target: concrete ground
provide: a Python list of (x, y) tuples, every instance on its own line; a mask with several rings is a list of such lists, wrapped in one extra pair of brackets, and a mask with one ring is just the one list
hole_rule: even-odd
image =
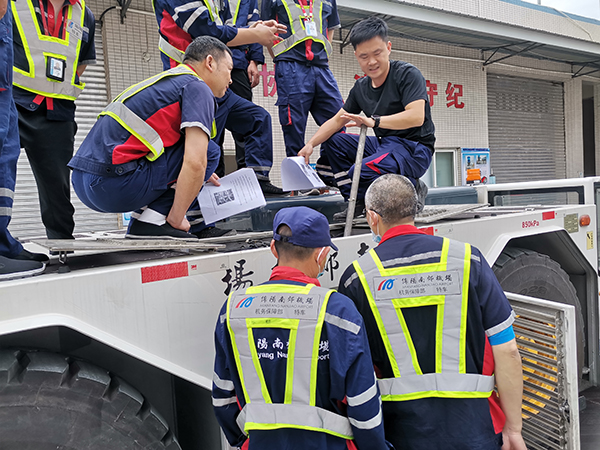
[(596, 387), (588, 389), (581, 394), (585, 396), (586, 400), (586, 408), (580, 412), (580, 424), (581, 450), (598, 450), (600, 447), (600, 387)]

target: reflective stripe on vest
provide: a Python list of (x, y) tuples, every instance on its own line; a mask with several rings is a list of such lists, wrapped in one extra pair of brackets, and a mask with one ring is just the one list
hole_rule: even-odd
[[(288, 428), (295, 428), (323, 432), (346, 439), (353, 439), (349, 419), (316, 406), (317, 371), (319, 346), (328, 300), (333, 291), (311, 285), (302, 286), (279, 284), (250, 287), (244, 292), (234, 292), (229, 297), (227, 307), (227, 324), (231, 339), (235, 359), (246, 403), (237, 420), (240, 427), (243, 431)], [(270, 396), (258, 356), (253, 332), (254, 328), (277, 328), (289, 330), (289, 339), (284, 400), (284, 404), (274, 404)]]
[[(215, 0), (204, 0), (202, 1), (191, 1), (183, 5), (174, 8), (174, 14), (172, 18), (176, 23), (179, 14), (193, 9), (194, 11), (183, 26), (181, 27), (184, 32), (189, 33), (189, 28), (202, 13), (206, 10), (208, 11), (211, 19), (216, 25), (221, 26), (223, 25)], [(167, 56), (177, 62), (182, 63), (185, 49), (178, 49), (171, 44), (160, 34), (159, 41), (159, 50)], [(153, 0), (152, 3), (153, 9), (156, 15), (155, 0)]]
[[(116, 97), (98, 116), (108, 115), (118, 122), (125, 129), (139, 140), (148, 148), (149, 152), (145, 157), (151, 161), (156, 160), (164, 151), (164, 145), (159, 133), (135, 113), (127, 107), (124, 103), (128, 99), (161, 80), (170, 76), (185, 75), (192, 75), (199, 78), (197, 74), (190, 68), (186, 65), (181, 65), (158, 74), (128, 88)], [(213, 121), (210, 139), (216, 137), (216, 123)]]
[[(471, 250), (470, 245), (444, 238), (440, 262), (385, 269), (374, 249), (353, 264), (366, 294), (394, 373), (394, 378), (378, 380), (383, 401), (400, 401), (431, 397), (466, 398), (489, 397), (494, 387), (494, 376), (466, 373), (466, 332)], [(435, 364), (437, 373), (422, 374), (413, 341), (404, 317), (403, 308), (435, 305), (437, 312), (435, 336), (436, 346)]]
[(185, 53), (172, 45), (161, 35), (159, 37), (159, 50), (170, 58), (178, 63), (182, 63)]
[(232, 26), (236, 26), (237, 19), (241, 2), (238, 0), (230, 0), (229, 2), (229, 6), (231, 17), (231, 18), (226, 21), (226, 25)]
[[(68, 6), (67, 18), (63, 26), (67, 28), (64, 39), (44, 35), (40, 27), (35, 10), (31, 1), (27, 0), (10, 1), (15, 23), (21, 38), (25, 54), (29, 67), (29, 72), (15, 66), (13, 70), (13, 84), (18, 87), (45, 97), (70, 100), (74, 101), (81, 93), (85, 85), (81, 83), (76, 83), (76, 72), (82, 40), (77, 38), (68, 25), (71, 21), (82, 30), (84, 29), (85, 5), (83, 0), (78, 4)], [(47, 64), (46, 59), (51, 57), (65, 61), (64, 74), (64, 81), (50, 80), (46, 75)]]
[(323, 4), (323, 0), (314, 0), (313, 6), (313, 10), (318, 11), (318, 15), (314, 17), (319, 27), (318, 36), (313, 36), (309, 35), (306, 30), (300, 5), (293, 0), (281, 0), (288, 14), (292, 34), (284, 40), (273, 46), (274, 55), (277, 56), (289, 50), (300, 43), (310, 39), (323, 45), (328, 55), (332, 54), (332, 45), (324, 34), (322, 16)]

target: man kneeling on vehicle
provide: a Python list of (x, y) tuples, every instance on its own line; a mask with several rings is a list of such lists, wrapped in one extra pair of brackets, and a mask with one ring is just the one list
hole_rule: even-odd
[(232, 59), (230, 49), (213, 37), (199, 37), (190, 44), (185, 54), (183, 64), (147, 79), (125, 90), (107, 106), (69, 164), (73, 171), (72, 182), (76, 193), (83, 203), (96, 211), (116, 213), (134, 211), (128, 233), (130, 237), (187, 238), (218, 236), (227, 232), (201, 223), (190, 225), (185, 213), (198, 209), (196, 198), (205, 180), (219, 186), (218, 177), (214, 174), (220, 155), (219, 147), (210, 139), (215, 135), (214, 117), (216, 106), (215, 98), (224, 96), (231, 81)]

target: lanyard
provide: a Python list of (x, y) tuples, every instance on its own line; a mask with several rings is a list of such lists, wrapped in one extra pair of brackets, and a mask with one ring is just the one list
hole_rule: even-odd
[[(57, 23), (56, 20), (58, 20), (56, 11), (54, 11), (55, 19), (55, 25), (52, 33), (50, 33), (48, 23), (48, 19), (46, 16), (43, 4), (43, 0), (39, 0), (39, 4), (44, 32), (47, 35), (51, 36), (58, 37), (59, 32), (62, 25), (64, 21), (65, 12), (64, 7), (59, 11), (58, 15), (60, 15), (60, 22)], [(63, 28), (63, 40), (64, 38), (66, 30)]]
[[(313, 21), (313, 0), (299, 0), (300, 5), (305, 19), (305, 21)], [(305, 1), (308, 1), (308, 5), (309, 7), (308, 14), (305, 8)]]

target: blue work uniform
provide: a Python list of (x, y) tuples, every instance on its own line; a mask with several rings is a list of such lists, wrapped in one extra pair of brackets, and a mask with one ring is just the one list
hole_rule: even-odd
[[(279, 118), (284, 137), (287, 156), (296, 156), (304, 146), (306, 126), (309, 112), (319, 126), (337, 114), (343, 105), (343, 100), (336, 81), (328, 65), (329, 56), (324, 45), (312, 39), (307, 39), (296, 44), (287, 50), (275, 56), (275, 76), (278, 96), (276, 104), (279, 109)], [(288, 27), (286, 33), (280, 34), (281, 38), (286, 39), (292, 36), (291, 20), (286, 7), (286, 2), (293, 8), (300, 8), (308, 14), (315, 0), (264, 0), (262, 4), (261, 17), (264, 20), (274, 19)], [(320, 16), (323, 35), (327, 36), (327, 31), (341, 27), (335, 0), (321, 2), (322, 11), (312, 10), (316, 22)], [(317, 171), (324, 180), (332, 182), (331, 169), (326, 153), (321, 146), (321, 157), (317, 163)]]
[[(70, 172), (66, 165), (73, 155), (76, 130), (74, 100), (51, 95), (42, 95), (34, 88), (24, 83), (20, 87), (14, 78), (13, 94), (19, 117), (20, 146), (25, 150), (36, 181), (40, 203), (41, 217), (49, 239), (71, 239), (74, 228), (74, 208), (70, 200)], [(75, 69), (80, 66), (95, 64), (96, 58), (94, 41), (95, 31), (95, 19), (91, 11), (86, 5), (83, 9), (83, 25), (79, 34), (68, 30), (69, 21), (67, 17), (74, 17), (74, 10), (83, 6), (81, 0), (65, 0), (61, 9), (54, 11), (52, 3), (47, 0), (16, 0), (8, 3), (21, 9), (24, 3), (30, 4), (35, 11), (39, 32), (46, 36), (52, 36), (62, 42), (72, 42), (77, 39), (81, 41), (76, 61), (67, 61), (65, 70)], [(44, 67), (30, 67), (30, 60), (14, 16), (13, 20), (14, 52), (14, 63), (15, 71), (27, 72), (34, 70), (40, 74)], [(80, 86), (79, 76), (75, 73), (73, 83)], [(70, 84), (71, 80), (66, 80), (60, 84)], [(81, 27), (76, 23), (75, 28)]]
[[(247, 115), (241, 116), (244, 109), (245, 101), (238, 106), (236, 100), (225, 97), (219, 101), (220, 109), (225, 109), (217, 112), (220, 123), (225, 119), (225, 124), (217, 124), (218, 130), (225, 129), (232, 130), (235, 147), (237, 168), (252, 167), (258, 169), (263, 161), (272, 159), (272, 154), (264, 153), (250, 152), (246, 156), (245, 147), (247, 139), (260, 139), (265, 133), (272, 134), (270, 115), (259, 116), (253, 121), (247, 121)], [(248, 74), (248, 67), (251, 60), (258, 65), (264, 64), (263, 46), (256, 43), (232, 48), (233, 69), (231, 73), (231, 84), (228, 88), (236, 95), (251, 102), (253, 98), (251, 83)], [(231, 18), (226, 20), (226, 25), (231, 25), (237, 28), (245, 28), (260, 20), (257, 0), (231, 0), (229, 4)], [(220, 176), (225, 173), (223, 145), (225, 132), (222, 132), (215, 140), (222, 149), (222, 158), (216, 173)], [(268, 179), (268, 174), (270, 167), (266, 167), (256, 174), (259, 179)], [(262, 123), (266, 118), (269, 122), (269, 131)], [(255, 149), (260, 147), (261, 141), (250, 146)], [(263, 151), (268, 152), (267, 146)], [(241, 122), (251, 122), (245, 124)], [(243, 128), (247, 128), (245, 133)]]
[[(81, 145), (78, 151), (69, 164), (73, 171), (72, 180), (75, 191), (82, 202), (92, 209), (101, 212), (120, 212), (137, 211), (131, 217), (138, 218), (142, 208), (154, 211), (157, 221), (143, 220), (161, 226), (171, 209), (175, 195), (173, 187), (181, 170), (185, 148), (185, 129), (192, 127), (198, 127), (211, 137), (216, 103), (211, 90), (190, 68), (190, 73), (164, 77), (125, 100), (125, 106), (160, 134), (165, 151), (156, 158), (149, 158), (150, 152), (147, 146), (109, 115), (101, 115)], [(213, 142), (209, 140), (205, 181), (212, 175), (218, 162), (220, 148)], [(198, 206), (196, 200), (188, 213), (190, 223), (194, 225)]]
[(18, 128), (18, 116), (12, 94), (12, 76), (13, 54), (12, 31), (12, 15), (9, 3), (7, 12), (0, 21), (0, 102), (3, 106), (0, 110), (0, 256), (11, 257), (18, 255), (23, 249), (22, 245), (11, 236), (8, 227), (11, 219), (18, 160), (20, 151)]
[[(232, 20), (228, 1), (218, 2), (211, 0), (192, 2), (185, 0), (153, 0), (154, 7), (161, 37), (182, 53), (195, 37), (212, 36), (226, 44), (237, 36), (238, 29), (234, 26), (226, 24)], [(270, 114), (263, 108), (229, 91), (225, 96), (218, 100), (219, 106), (215, 118), (218, 133), (215, 142), (219, 143), (225, 128), (245, 139), (246, 166), (254, 170), (258, 179), (269, 180), (269, 173), (272, 166), (273, 156), (272, 129)], [(179, 63), (161, 51), (161, 56), (165, 70), (175, 66)], [(238, 64), (242, 64), (239, 53), (235, 58)], [(254, 45), (252, 56), (257, 57), (257, 49)]]
[[(229, 2), (229, 18), (225, 20), (225, 24), (238, 28), (245, 28), (259, 21), (260, 19), (258, 7), (258, 0), (234, 0)], [(247, 70), (250, 61), (254, 61), (257, 64), (264, 64), (264, 55), (262, 45), (256, 43), (248, 45), (240, 46), (231, 48), (234, 69), (241, 70)]]
[[(415, 395), (412, 399), (399, 400), (382, 397), (386, 438), (397, 449), (426, 450), (499, 450), (502, 444), (501, 435), (505, 420), (496, 394), (492, 392), (491, 396), (475, 398), (455, 398), (440, 396)], [(439, 312), (431, 297), (421, 297), (428, 305), (419, 305), (412, 291), (427, 288), (427, 280), (418, 280), (419, 273), (426, 279), (437, 273), (421, 273), (418, 268), (430, 270), (443, 258), (444, 238), (428, 235), (411, 225), (401, 225), (387, 231), (378, 246), (373, 249), (385, 270), (396, 268), (409, 268), (414, 277), (405, 276), (393, 283), (399, 283), (397, 295), (402, 295), (399, 289), (407, 289), (408, 298), (400, 299), (412, 302), (410, 307), (398, 308), (412, 339), (416, 363), (424, 375), (436, 373), (437, 357), (441, 343), (437, 337)], [(478, 249), (471, 246), (468, 276), (468, 299), (466, 308), (465, 355), (465, 373), (490, 377), (494, 372), (494, 361), (491, 347), (515, 339), (512, 327), (514, 313), (491, 269)], [(368, 252), (345, 271), (340, 280), (339, 291), (354, 301), (365, 322), (374, 365), (379, 380), (394, 378), (394, 370), (357, 267), (364, 267), (364, 260), (373, 257)], [(452, 339), (452, 332), (444, 329), (441, 339)], [(447, 272), (437, 272), (441, 277), (452, 276), (449, 268)], [(381, 282), (377, 289), (387, 289)]]
[[(316, 397), (315, 406), (343, 417), (348, 417), (356, 445), (362, 450), (384, 450), (390, 448), (383, 437), (383, 425), (380, 419), (381, 405), (379, 393), (375, 380), (367, 340), (361, 317), (348, 299), (334, 291), (329, 298), (322, 330), (320, 334), (316, 380)], [(243, 445), (247, 438), (236, 422), (246, 402), (232, 346), (232, 338), (227, 326), (227, 302), (223, 307), (216, 325), (215, 340), (216, 352), (212, 394), (215, 413), (229, 443), (234, 447)], [(282, 328), (253, 328), (253, 341), (249, 344), (255, 347), (270, 398), (274, 404), (281, 404), (291, 389), (286, 380), (288, 364), (288, 349), (296, 348), (291, 346), (290, 330)], [(271, 449), (299, 450), (314, 449), (341, 450), (355, 448), (352, 441), (325, 432), (273, 425), (265, 429), (250, 429), (248, 436), (248, 450)], [(288, 267), (275, 267), (269, 282), (263, 284), (264, 288), (279, 286), (302, 287), (313, 284), (319, 286), (318, 280), (307, 277), (299, 270)], [(293, 399), (284, 402), (294, 404), (297, 393), (292, 393)], [(298, 421), (302, 421), (303, 417), (294, 417)]]
[[(374, 180), (383, 174), (392, 173), (407, 176), (416, 186), (416, 180), (424, 175), (430, 165), (435, 143), (435, 128), (432, 121), (425, 80), (422, 74), (414, 65), (401, 61), (390, 61), (390, 68), (387, 78), (381, 86), (374, 88), (370, 78), (366, 76), (357, 80), (349, 94), (343, 108), (347, 113), (358, 114), (362, 112), (368, 117), (375, 115), (386, 116), (405, 111), (405, 107), (414, 101), (425, 100), (423, 125), (403, 130), (375, 129), (375, 137), (368, 136), (365, 145), (357, 198), (362, 200), (367, 189)], [(335, 134), (323, 144), (332, 166), (336, 183), (345, 199), (349, 199), (359, 137), (358, 135), (341, 132)]]

